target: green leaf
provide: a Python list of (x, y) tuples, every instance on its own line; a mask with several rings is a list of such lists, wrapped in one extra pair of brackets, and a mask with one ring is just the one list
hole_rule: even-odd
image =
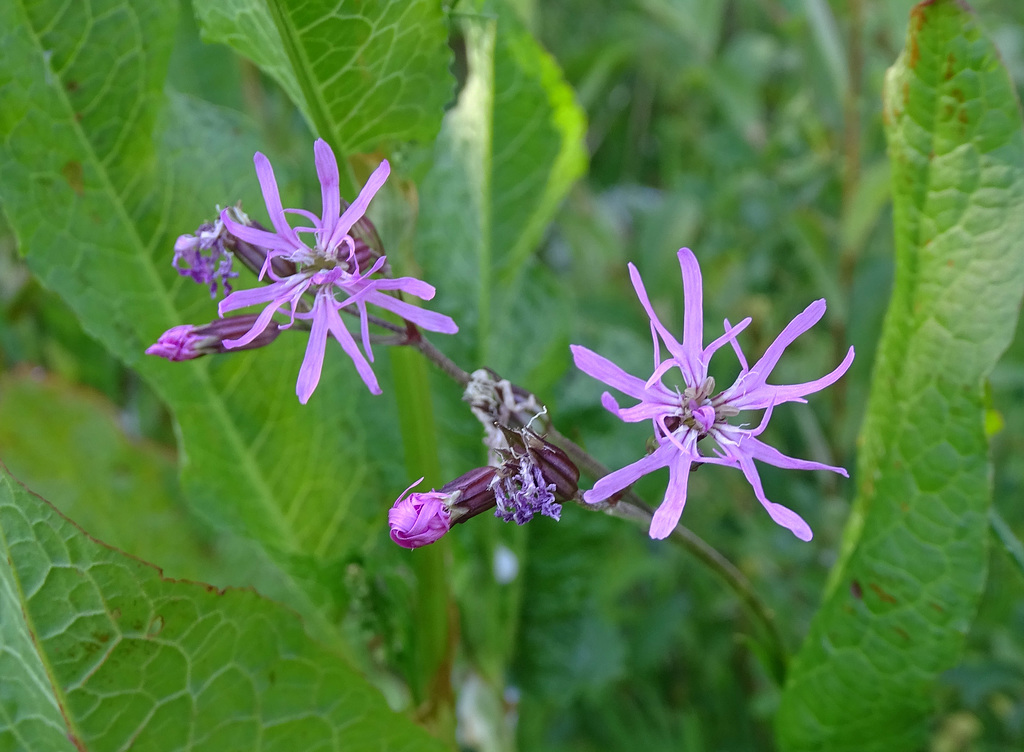
[(897, 257), (895, 287), (880, 343), (858, 466), (858, 495), (824, 602), (791, 669), (778, 717), (778, 737), (783, 750), (912, 750), (924, 748), (935, 678), (956, 663), (983, 589), (986, 574), (990, 485), (982, 382), (1012, 338), (1024, 287), (1024, 256), (1018, 246), (1024, 231), (1024, 133), (1014, 89), (995, 49), (964, 5), (954, 0), (935, 0), (917, 5), (912, 14), (906, 50), (886, 76), (885, 117), (891, 163)]
[[(298, 404), (293, 387), (306, 342), (302, 335), (283, 336), (266, 350), (176, 364), (143, 355), (144, 348), (166, 329), (185, 322), (203, 323), (216, 317), (216, 308), (204, 289), (177, 275), (169, 263), (175, 235), (190, 231), (220, 203), (257, 192), (252, 166), (252, 127), (239, 116), (175, 95), (164, 108), (163, 77), (176, 2), (108, 0), (90, 3), (31, 4), (31, 12), (15, 2), (0, 7), (0, 200), (32, 270), (69, 304), (90, 334), (142, 374), (169, 406), (179, 424), (184, 485), (191, 505), (208, 519), (258, 541), (295, 571), (316, 599), (325, 602), (341, 585), (334, 576), (317, 585), (319, 567), (366, 543), (368, 518), (388, 503), (376, 490), (376, 469), (363, 455), (365, 425), (354, 416), (366, 390), (339, 349), (328, 352), (322, 379), (335, 388), (320, 390), (305, 409)], [(377, 402), (375, 412), (384, 424), (394, 407)], [(159, 118), (163, 152), (155, 150), (153, 130)], [(290, 600), (291, 605), (309, 614), (308, 605)]]
[[(532, 283), (522, 274), (562, 199), (585, 168), (584, 117), (554, 60), (544, 51), (505, 4), (495, 2), (495, 15), (461, 15), (458, 25), (465, 40), (468, 74), (456, 107), (447, 114), (435, 151), (434, 164), (422, 185), (417, 240), (418, 258), (438, 285), (437, 307), (447, 309), (459, 323), (463, 360), (489, 365), (493, 355), (507, 344), (496, 336), (500, 319), (512, 319), (510, 309)], [(556, 339), (561, 330), (547, 318), (546, 334)], [(510, 357), (517, 365), (524, 366), (521, 350)]]
[(197, 583), (166, 580), (156, 568), (93, 540), (46, 502), (16, 483), (5, 469), (0, 470), (0, 655), (5, 685), (19, 689), (0, 696), (0, 748), (42, 750), (200, 750), (252, 749), (275, 750), (441, 750), (445, 747), (408, 721), (390, 711), (379, 693), (332, 651), (310, 639), (295, 613), (248, 590), (220, 590)]
[(280, 84), (305, 115), (312, 129), (344, 154), (367, 152), (395, 141), (429, 141), (436, 137), (444, 107), (451, 97), (452, 85), (449, 69), (452, 54), (447, 45), (447, 27), (441, 4), (433, 0), (394, 0), (370, 3), (340, 3), (321, 0), (299, 3), (274, 0), (196, 0), (193, 4), (206, 40), (225, 43), (250, 59)]
[[(165, 448), (142, 440), (133, 441), (122, 432), (113, 406), (97, 394), (52, 376), (44, 378), (25, 372), (0, 375), (0, 455), (10, 471), (102, 539), (133, 555), (149, 558), (171, 576), (198, 580), (211, 573), (205, 565), (211, 558), (213, 542), (210, 535), (190, 518), (179, 494), (174, 454)], [(60, 421), (46, 419), (60, 414)]]
[[(500, 369), (503, 375), (518, 380), (547, 355), (550, 345), (556, 341), (567, 355), (564, 304), (545, 269), (536, 269), (531, 258), (561, 200), (585, 166), (583, 115), (554, 60), (539, 45), (508, 5), (496, 2), (493, 15), (457, 14), (468, 70), (456, 107), (446, 115), (429, 173), (419, 188), (420, 208), (416, 232), (416, 257), (439, 290), (432, 306), (453, 316), (460, 326), (459, 337), (442, 343), (447, 353), (470, 370), (485, 365)], [(462, 616), (462, 635), (477, 668), (489, 685), (492, 700), (501, 696), (504, 671), (513, 643), (507, 631), (515, 626), (521, 593), (518, 585), (499, 584), (475, 570), (490, 563), (501, 545), (520, 551), (525, 532), (466, 529), (458, 537), (468, 555), (457, 557), (455, 590), (469, 606)], [(478, 443), (474, 448), (480, 465), (483, 453)]]
[[(188, 513), (179, 487), (175, 457), (167, 448), (126, 435), (115, 410), (101, 395), (53, 376), (41, 378), (34, 373), (24, 372), (0, 376), (0, 454), (10, 471), (52, 502), (59, 510), (111, 545), (157, 564), (168, 576), (198, 580), (221, 586), (253, 586), (268, 597), (295, 602), (294, 583), (274, 565), (256, 543), (204, 525)], [(323, 627), (330, 636), (335, 627)], [(51, 419), (54, 414), (62, 416), (58, 422)]]

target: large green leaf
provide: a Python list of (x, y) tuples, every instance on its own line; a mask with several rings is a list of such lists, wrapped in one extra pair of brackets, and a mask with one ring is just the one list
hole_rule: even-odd
[[(365, 544), (365, 517), (377, 512), (373, 467), (362, 453), (364, 428), (353, 416), (366, 391), (340, 351), (328, 351), (321, 389), (304, 410), (295, 397), (294, 384), (305, 343), (303, 336), (282, 336), (267, 350), (176, 364), (142, 354), (163, 330), (184, 322), (202, 323), (216, 317), (215, 306), (204, 290), (177, 275), (169, 264), (174, 235), (191, 230), (215, 205), (255, 194), (250, 127), (239, 117), (176, 95), (165, 108), (162, 82), (176, 2), (97, 0), (89, 3), (0, 3), (0, 199), (33, 272), (68, 302), (87, 331), (148, 380), (173, 411), (180, 427), (184, 482), (193, 506), (207, 517), (259, 541), (304, 576), (314, 591), (318, 564), (342, 555), (349, 546)], [(153, 128), (158, 119), (162, 127), (162, 152), (153, 148)], [(377, 412), (387, 414), (391, 407), (379, 404)], [(333, 577), (327, 588), (341, 587)]]
[(219, 590), (203, 584), (165, 579), (158, 569), (94, 540), (47, 503), (21, 486), (2, 468), (0, 480), (0, 660), (6, 691), (0, 693), (0, 749), (43, 750), (212, 750), (439, 750), (445, 747), (410, 722), (389, 710), (380, 694), (333, 652), (310, 639), (295, 613), (248, 590)]
[[(27, 371), (0, 374), (0, 456), (10, 471), (97, 537), (133, 555), (146, 558), (161, 567), (169, 576), (207, 580), (217, 541), (190, 516), (181, 500), (174, 456), (166, 447), (127, 437), (118, 422), (114, 407), (99, 395), (53, 376), (42, 378)], [(47, 415), (60, 415), (59, 421), (41, 419)]]
[(824, 603), (791, 670), (778, 718), (778, 739), (785, 750), (911, 750), (923, 748), (935, 677), (956, 663), (983, 588), (986, 570), (990, 483), (983, 415), (982, 382), (1012, 338), (1024, 287), (1024, 211), (1024, 137), (1019, 107), (1006, 70), (965, 4), (952, 0), (935, 0), (917, 5), (912, 14), (906, 50), (887, 74), (884, 111), (892, 170), (897, 256), (897, 278), (880, 345), (858, 467), (858, 496)]
[(394, 140), (432, 140), (440, 126), (442, 113), (451, 96), (450, 51), (447, 45), (447, 26), (440, 2), (433, 0), (389, 0), (385, 2), (359, 3), (316, 0), (301, 3), (273, 0), (194, 0), (193, 5), (206, 39), (227, 44), (250, 59), (277, 80), (304, 113), (313, 130), (346, 154), (369, 151)]
[[(26, 371), (0, 375), (0, 455), (10, 471), (97, 537), (127, 553), (152, 561), (169, 576), (203, 581), (220, 586), (255, 586), (261, 594), (279, 600), (296, 602), (295, 583), (277, 568), (257, 543), (222, 530), (214, 531), (189, 514), (180, 491), (174, 454), (165, 447), (127, 435), (114, 406), (98, 394), (54, 376), (43, 378)], [(315, 626), (332, 638), (335, 628), (326, 623)], [(59, 422), (48, 418), (59, 414)]]
[[(545, 229), (573, 182), (585, 170), (584, 117), (554, 60), (545, 52), (503, 1), (487, 5), (487, 13), (459, 16), (459, 28), (464, 38), (468, 73), (456, 107), (447, 114), (435, 149), (434, 164), (422, 185), (417, 240), (417, 256), (439, 288), (437, 307), (446, 307), (460, 324), (461, 356), (477, 365), (500, 367), (493, 356), (517, 367), (528, 366), (532, 356), (524, 361), (522, 347), (529, 345), (540, 351), (563, 331), (564, 317), (546, 316), (538, 307), (558, 304), (529, 293), (541, 286), (523, 274)], [(543, 338), (516, 341), (497, 335), (502, 326), (522, 332), (522, 313), (541, 323)], [(527, 296), (538, 305), (526, 305)]]

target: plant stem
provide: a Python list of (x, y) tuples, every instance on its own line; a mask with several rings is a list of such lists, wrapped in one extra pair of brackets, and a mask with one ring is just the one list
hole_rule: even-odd
[[(848, 4), (850, 13), (847, 58), (848, 79), (845, 90), (841, 93), (843, 101), (841, 226), (848, 224), (861, 179), (861, 103), (863, 84), (864, 50), (863, 42), (864, 0), (850, 0)], [(839, 285), (844, 298), (844, 309), (849, 317), (849, 301), (861, 248), (844, 241), (839, 249)], [(844, 419), (847, 400), (847, 381), (842, 379), (831, 392), (832, 426), (838, 427)], [(847, 340), (847, 321), (836, 317), (831, 324), (835, 358), (843, 359)], [(834, 428), (830, 437), (833, 449), (838, 446), (838, 428)]]
[[(693, 531), (681, 524), (677, 524), (669, 539), (681, 546), (708, 568), (718, 574), (738, 597), (754, 620), (760, 625), (770, 661), (770, 668), (776, 680), (782, 685), (788, 660), (788, 653), (774, 617), (774, 612), (757, 593), (748, 578), (730, 561)], [(601, 502), (594, 504), (578, 501), (579, 506), (592, 511), (601, 511), (611, 516), (630, 520), (648, 529), (654, 513), (647, 503), (631, 490), (625, 490), (617, 501)], [(582, 469), (596, 479), (609, 474), (610, 470), (553, 427), (548, 431), (547, 439), (558, 446)]]
[[(735, 594), (761, 629), (763, 643), (766, 648), (771, 670), (775, 679), (782, 684), (788, 657), (784, 642), (776, 624), (773, 611), (757, 593), (749, 580), (734, 564), (695, 533), (679, 523), (669, 538), (680, 545), (706, 567), (718, 574)], [(594, 504), (579, 502), (583, 508), (630, 520), (649, 528), (653, 513), (651, 507), (632, 491), (626, 490), (617, 501)], [(465, 388), (471, 376), (437, 349), (416, 328), (409, 325), (408, 344), (418, 350), (447, 375)], [(552, 426), (546, 431), (546, 438), (566, 452), (578, 468), (594, 478), (600, 478), (610, 473), (609, 469)]]

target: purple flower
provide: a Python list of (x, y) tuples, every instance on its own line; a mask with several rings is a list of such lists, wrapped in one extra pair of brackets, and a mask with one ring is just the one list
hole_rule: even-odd
[(452, 494), (434, 491), (422, 493), (418, 492), (409, 494), (411, 489), (423, 481), (421, 477), (402, 493), (388, 513), (390, 536), (395, 543), (406, 548), (417, 548), (435, 542), (446, 534), (451, 526), (451, 516), (449, 506)]
[[(749, 317), (733, 327), (725, 320), (725, 333), (704, 348), (701, 274), (696, 258), (688, 248), (678, 251), (684, 287), (684, 319), (682, 343), (676, 340), (657, 318), (635, 266), (628, 264), (633, 286), (651, 321), (654, 344), (654, 373), (646, 381), (626, 373), (614, 363), (582, 346), (571, 345), (575, 363), (582, 371), (639, 401), (633, 407), (621, 408), (608, 391), (601, 396), (604, 407), (627, 423), (652, 420), (657, 447), (651, 454), (600, 479), (583, 499), (593, 504), (610, 498), (647, 473), (668, 466), (670, 476), (666, 494), (651, 523), (650, 537), (663, 540), (675, 529), (684, 508), (690, 467), (704, 462), (740, 468), (772, 519), (806, 541), (812, 538), (812, 530), (798, 514), (766, 498), (754, 460), (789, 469), (824, 469), (849, 477), (843, 468), (788, 457), (757, 438), (765, 429), (775, 406), (788, 402), (807, 402), (803, 397), (831, 385), (845, 373), (854, 359), (853, 347), (835, 370), (816, 380), (794, 385), (770, 385), (766, 381), (787, 346), (821, 319), (826, 308), (824, 299), (813, 302), (784, 329), (751, 369), (735, 339), (750, 322)], [(741, 372), (733, 385), (716, 394), (714, 379), (708, 377), (708, 365), (713, 354), (728, 342), (740, 360)], [(756, 428), (730, 424), (729, 419), (744, 411), (764, 409), (764, 415)], [(713, 454), (702, 454), (697, 444), (709, 436), (717, 444)], [(661, 380), (672, 369), (678, 370), (679, 386), (667, 387)], [(669, 357), (661, 361), (659, 337), (667, 349)]]
[[(311, 320), (310, 338), (295, 389), (301, 403), (306, 403), (320, 380), (328, 333), (335, 338), (353, 362), (360, 376), (374, 394), (382, 393), (369, 363), (374, 361), (369, 337), (367, 304), (372, 304), (389, 311), (426, 330), (452, 334), (459, 330), (450, 317), (417, 307), (388, 293), (402, 292), (424, 300), (433, 299), (435, 287), (412, 277), (370, 279), (387, 263), (385, 257), (378, 258), (368, 269), (360, 269), (356, 243), (349, 233), (389, 175), (390, 167), (386, 160), (374, 171), (354, 202), (342, 211), (337, 162), (327, 143), (319, 138), (315, 144), (315, 162), (322, 189), (322, 217), (300, 209), (283, 209), (270, 161), (261, 153), (255, 154), (254, 162), (274, 232), (236, 222), (226, 210), (220, 217), (231, 234), (268, 252), (259, 277), (268, 276), (274, 281), (266, 287), (235, 292), (220, 302), (219, 314), (253, 305), (266, 306), (249, 332), (234, 341), (225, 341), (226, 347), (243, 347), (270, 325), (274, 313), (287, 304), (291, 311), (288, 326), (297, 318)], [(362, 352), (342, 322), (339, 311), (350, 305), (359, 313)], [(296, 273), (283, 277), (274, 272), (271, 261), (280, 257), (296, 265)], [(298, 214), (312, 223), (312, 227), (292, 227), (286, 218), (287, 213)], [(313, 293), (312, 311), (305, 311), (298, 303), (305, 293)], [(302, 236), (312, 235), (310, 246)]]

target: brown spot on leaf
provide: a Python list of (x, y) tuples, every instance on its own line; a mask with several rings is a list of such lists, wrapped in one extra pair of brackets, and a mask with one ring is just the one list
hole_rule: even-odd
[(115, 608), (110, 614), (112, 619), (116, 620), (121, 618), (121, 612), (120, 608)]
[(894, 604), (898, 602), (892, 595), (885, 591), (882, 587), (875, 583), (869, 583), (869, 586), (883, 602)]
[(951, 51), (947, 56), (945, 69), (944, 72), (944, 79), (948, 81), (948, 80), (952, 79), (955, 74), (955, 69), (956, 59)]
[(908, 64), (910, 68), (915, 68), (919, 60), (920, 53), (917, 39), (917, 35), (924, 23), (924, 7), (927, 3), (921, 3), (912, 9), (910, 17), (910, 25), (908, 37)]
[(929, 603), (928, 605), (933, 609), (940, 613), (944, 613), (945, 609), (940, 605), (936, 603)]
[(863, 596), (863, 591), (861, 586), (858, 580), (855, 579), (851, 581), (850, 588), (851, 593), (857, 600), (862, 600)]
[(67, 91), (71, 93), (76, 92), (79, 88), (79, 83), (75, 80), (72, 79), (67, 82), (65, 86)]
[(910, 636), (905, 630), (898, 626), (894, 626), (893, 629), (906, 641), (910, 642)]
[(69, 160), (61, 169), (61, 173), (74, 192), (80, 196), (83, 195), (83, 189), (84, 175), (81, 163), (75, 160)]

